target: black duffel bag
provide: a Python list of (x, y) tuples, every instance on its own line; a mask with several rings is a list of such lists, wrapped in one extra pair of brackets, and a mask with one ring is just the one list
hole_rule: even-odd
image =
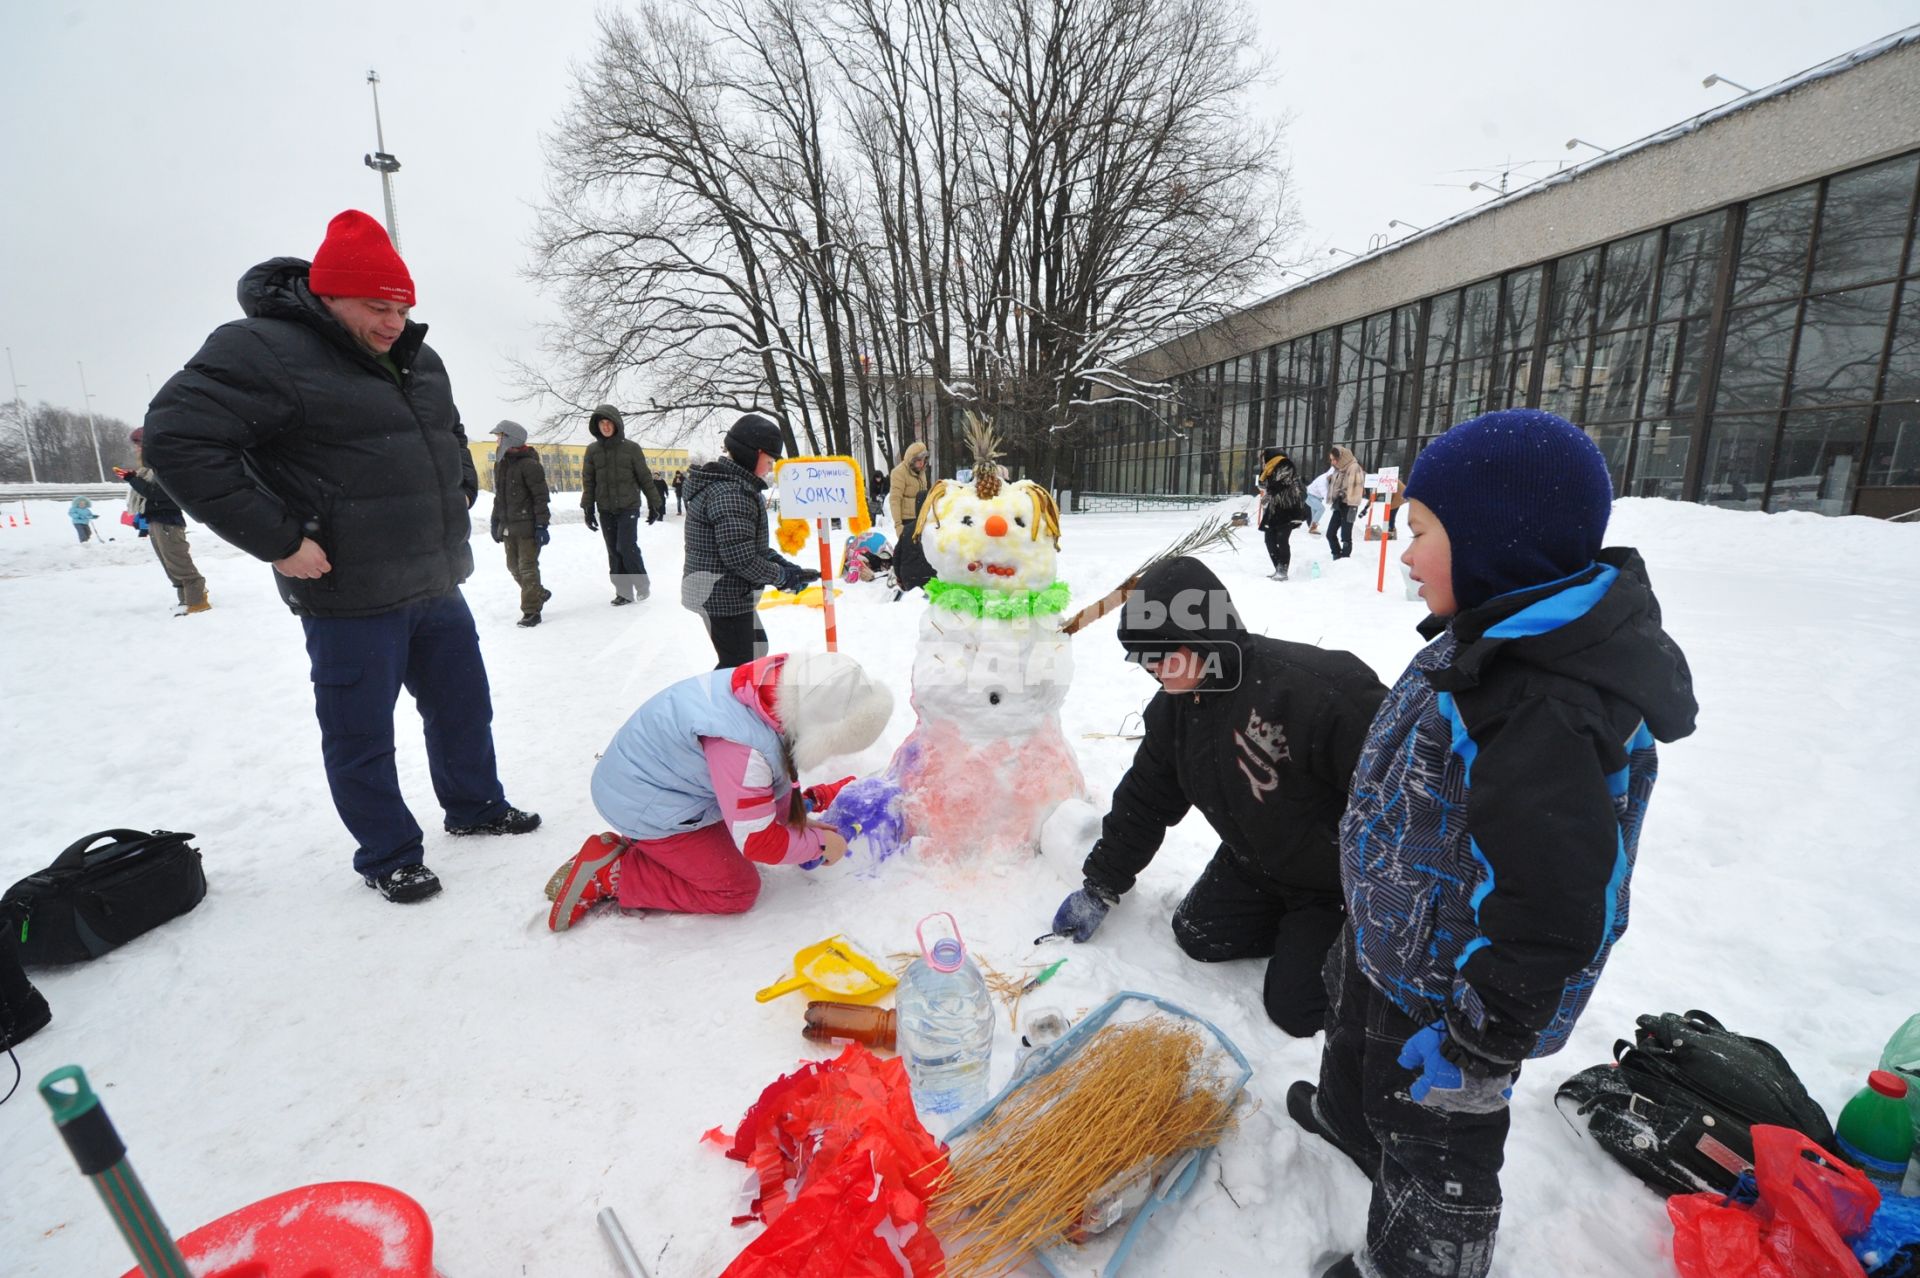
[(1764, 1124), (1792, 1128), (1829, 1150), (1835, 1149), (1834, 1130), (1780, 1051), (1768, 1042), (1731, 1031), (1707, 1013), (1695, 1011), (1638, 1017), (1634, 1043), (1616, 1042), (1615, 1062), (1586, 1069), (1566, 1080), (1556, 1093), (1556, 1104), (1622, 1166), (1663, 1195), (1699, 1192), (1727, 1193), (1753, 1161), (1752, 1126)]
[(111, 829), (76, 840), (45, 869), (16, 882), (0, 899), (0, 932), (25, 966), (71, 963), (97, 957), (195, 907), (207, 892), (200, 852), (189, 845), (192, 833)]

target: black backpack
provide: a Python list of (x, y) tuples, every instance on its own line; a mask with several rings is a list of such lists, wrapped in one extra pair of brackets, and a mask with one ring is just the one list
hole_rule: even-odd
[(197, 905), (206, 893), (200, 853), (188, 844), (193, 834), (112, 829), (87, 836), (71, 844), (45, 869), (14, 884), (0, 899), (0, 934), (25, 966), (71, 963), (98, 957)]
[(1556, 1105), (1628, 1171), (1663, 1194), (1729, 1191), (1753, 1162), (1750, 1128), (1761, 1123), (1796, 1129), (1826, 1149), (1835, 1150), (1834, 1133), (1824, 1110), (1811, 1098), (1782, 1054), (1768, 1042), (1729, 1031), (1709, 1014), (1696, 1010), (1685, 1013), (1640, 1016), (1634, 1043), (1616, 1042), (1615, 1063), (1592, 1067), (1569, 1078), (1556, 1093)]

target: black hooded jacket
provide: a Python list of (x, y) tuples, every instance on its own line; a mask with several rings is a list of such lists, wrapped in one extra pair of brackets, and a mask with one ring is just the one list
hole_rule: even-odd
[(1127, 773), (1116, 788), (1098, 842), (1084, 864), (1086, 879), (1116, 896), (1127, 892), (1160, 847), (1166, 831), (1197, 807), (1231, 852), (1277, 887), (1339, 893), (1338, 824), (1365, 733), (1385, 690), (1372, 671), (1354, 655), (1255, 635), (1244, 629), (1219, 578), (1196, 559), (1182, 557), (1150, 568), (1123, 614), (1119, 637), (1132, 656), (1188, 647), (1210, 659), (1208, 679), (1193, 693), (1158, 692), (1145, 709), (1145, 736)]
[(473, 571), (468, 510), (477, 492), (476, 476), (444, 364), (424, 342), (427, 326), (410, 322), (387, 355), (393, 369), (366, 351), (309, 290), (305, 260), (278, 257), (249, 270), (237, 290), (246, 317), (216, 328), (187, 366), (160, 389), (144, 420), (143, 453), (181, 507), (224, 539), (268, 563), (290, 556), (308, 536), (326, 551), (332, 570), (315, 580), (274, 576), (282, 597), (297, 615), (370, 616), (452, 591)]

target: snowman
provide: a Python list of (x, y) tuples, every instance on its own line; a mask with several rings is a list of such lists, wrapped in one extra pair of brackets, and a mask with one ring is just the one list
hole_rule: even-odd
[(1069, 589), (1054, 578), (1060, 535), (1059, 511), (1048, 490), (1030, 481), (1006, 482), (995, 465), (992, 433), (976, 423), (973, 435), (976, 474), (971, 483), (941, 482), (929, 493), (918, 532), (935, 577), (926, 587), (930, 602), (922, 619), (912, 672), (912, 700), (917, 725), (895, 753), (886, 776), (897, 787), (906, 836), (922, 838), (921, 853), (946, 861), (1009, 856), (1036, 851), (1042, 824), (1063, 800), (1087, 797), (1085, 784), (1058, 717), (1072, 679), (1071, 639), (1059, 629)]

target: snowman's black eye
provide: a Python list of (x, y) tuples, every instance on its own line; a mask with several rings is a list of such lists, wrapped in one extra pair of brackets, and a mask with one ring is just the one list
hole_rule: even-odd
[(1001, 695), (998, 691), (989, 693), (989, 704), (998, 706), (1001, 700)]
[(974, 521), (971, 515), (963, 515), (961, 521), (964, 526), (972, 526)]
[(1026, 527), (1026, 522), (1023, 516), (1016, 516), (1015, 521), (1016, 525), (1023, 528)]

